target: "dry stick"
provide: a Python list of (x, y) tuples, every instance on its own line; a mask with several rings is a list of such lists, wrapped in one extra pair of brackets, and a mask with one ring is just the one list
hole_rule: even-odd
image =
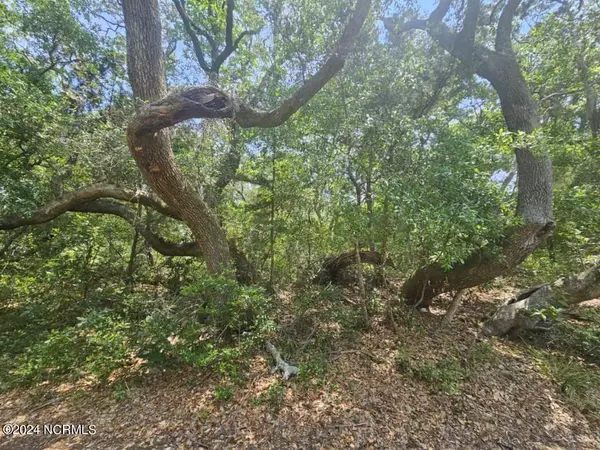
[(353, 306), (358, 306), (356, 302), (355, 302), (346, 296), (345, 295), (341, 295), (341, 298), (348, 303)]
[(58, 398), (54, 398), (42, 404), (35, 407), (28, 411), (29, 414), (52, 405), (59, 402), (61, 400)]
[(467, 290), (463, 288), (456, 291), (455, 295), (451, 304), (444, 317), (440, 326), (440, 328), (444, 328), (446, 326), (451, 322), (460, 306), (461, 305), (464, 294)]

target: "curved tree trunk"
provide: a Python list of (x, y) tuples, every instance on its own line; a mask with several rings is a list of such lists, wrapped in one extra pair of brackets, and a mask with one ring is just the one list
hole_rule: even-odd
[[(128, 130), (129, 149), (148, 184), (169, 206), (179, 212), (182, 218), (192, 231), (209, 270), (215, 274), (230, 266), (230, 255), (225, 233), (212, 210), (187, 182), (175, 161), (167, 130), (159, 130), (155, 132), (144, 132), (136, 115), (131, 121)], [(167, 94), (162, 43), (159, 5), (157, 1), (133, 0), (122, 0), (127, 39), (127, 58), (129, 78), (135, 97), (145, 103), (163, 99)], [(172, 110), (165, 107), (164, 114), (171, 114)]]
[(497, 312), (484, 325), (482, 331), (484, 335), (503, 335), (514, 329), (537, 329), (542, 321), (540, 316), (531, 314), (536, 310), (545, 309), (551, 306), (558, 307), (577, 304), (589, 300), (600, 297), (600, 264), (597, 265), (579, 274), (562, 278), (551, 284), (533, 288), (526, 291), (499, 308)]
[[(129, 149), (148, 184), (169, 207), (176, 211), (192, 232), (210, 272), (219, 273), (230, 266), (230, 253), (225, 234), (213, 210), (204, 198), (200, 197), (185, 178), (177, 165), (172, 151), (167, 128), (188, 119), (197, 118), (208, 118), (233, 119), (240, 127), (276, 127), (283, 123), (306, 103), (341, 69), (363, 25), (371, 5), (371, 0), (358, 0), (354, 11), (336, 45), (333, 53), (311, 77), (277, 108), (269, 111), (257, 110), (243, 102), (235, 100), (213, 85), (182, 89), (167, 96), (163, 54), (161, 42), (161, 26), (158, 0), (122, 0), (126, 32), (128, 75), (135, 97), (144, 103), (130, 121), (127, 130)], [(244, 33), (234, 42), (232, 37), (233, 27), (233, 2), (227, 2), (226, 37), (226, 49), (208, 66), (204, 60), (203, 53), (198, 41), (193, 39), (194, 49), (201, 65), (213, 82), (220, 66), (235, 49)], [(175, 2), (188, 34), (193, 37), (182, 2)]]
[(329, 256), (324, 260), (318, 273), (314, 280), (315, 283), (326, 284), (330, 282), (335, 283), (338, 281), (338, 276), (342, 270), (356, 264), (358, 259), (363, 263), (367, 263), (376, 266), (380, 266), (384, 264), (389, 267), (394, 267), (392, 260), (384, 257), (381, 253), (374, 251), (360, 251), (357, 256), (356, 251), (352, 251), (333, 256)]
[[(421, 268), (403, 285), (402, 295), (414, 304), (418, 302), (423, 306), (428, 306), (437, 294), (476, 286), (506, 273), (518, 265), (542, 243), (553, 232), (552, 209), (553, 195), (551, 162), (545, 149), (523, 146), (515, 148), (518, 182), (517, 215), (523, 219), (523, 224), (507, 232), (499, 256), (487, 249), (483, 249), (469, 257), (464, 263), (455, 265), (448, 273), (437, 263)], [(439, 5), (427, 20), (416, 20), (397, 26), (390, 18), (385, 21), (387, 29), (403, 32), (412, 29), (423, 29), (446, 50), (492, 84), (499, 97), (503, 114), (509, 131), (530, 134), (539, 126), (536, 105), (523, 76), (511, 44), (512, 19), (521, 0), (509, 0), (504, 8), (498, 23), (495, 52), (475, 44), (475, 38), (479, 0), (469, 0), (463, 28), (459, 33), (453, 33), (442, 21), (450, 6), (452, 0), (441, 0)]]

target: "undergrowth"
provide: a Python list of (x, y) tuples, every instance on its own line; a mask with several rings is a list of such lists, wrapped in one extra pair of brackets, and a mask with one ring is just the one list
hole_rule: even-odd
[(396, 354), (396, 367), (398, 371), (409, 375), (428, 384), (432, 392), (444, 392), (450, 394), (456, 394), (460, 392), (464, 382), (472, 379), (477, 376), (478, 371), (483, 364), (493, 362), (495, 358), (494, 349), (491, 341), (477, 342), (467, 349), (466, 353), (457, 349), (451, 355), (435, 360), (420, 360), (411, 355), (409, 348), (405, 346), (400, 347)]
[(48, 381), (73, 381), (90, 375), (100, 382), (109, 381), (123, 375), (141, 374), (151, 367), (171, 368), (182, 364), (202, 368), (209, 368), (234, 379), (240, 377), (240, 366), (249, 352), (256, 348), (276, 328), (272, 319), (272, 300), (261, 288), (243, 286), (224, 276), (205, 276), (176, 293), (162, 292), (158, 295), (143, 290), (133, 291), (124, 286), (105, 286), (87, 294), (83, 301), (76, 302), (51, 296), (30, 296), (18, 291), (11, 304), (4, 304), (0, 309), (0, 346), (4, 349), (0, 361), (0, 390)]
[(548, 351), (541, 351), (534, 348), (530, 348), (530, 352), (541, 369), (543, 373), (556, 383), (569, 402), (575, 407), (585, 413), (591, 414), (596, 420), (600, 420), (600, 373), (596, 366), (587, 364), (579, 358), (571, 356), (567, 356)]

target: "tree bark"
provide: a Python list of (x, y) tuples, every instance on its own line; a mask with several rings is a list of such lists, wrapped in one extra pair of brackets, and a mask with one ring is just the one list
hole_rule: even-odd
[(188, 183), (175, 161), (167, 131), (163, 129), (186, 118), (186, 109), (192, 109), (194, 102), (202, 102), (210, 115), (214, 108), (219, 116), (219, 98), (216, 105), (210, 104), (212, 91), (208, 88), (199, 89), (185, 96), (182, 104), (179, 97), (167, 97), (166, 81), (164, 70), (164, 56), (162, 50), (160, 14), (158, 0), (123, 0), (122, 4), (126, 28), (128, 75), (135, 96), (143, 102), (158, 101), (163, 98), (168, 101), (159, 102), (160, 106), (151, 104), (143, 106), (131, 120), (127, 130), (129, 149), (148, 184), (168, 205), (179, 213), (192, 232), (196, 240), (210, 272), (219, 273), (230, 266), (230, 256), (225, 234), (212, 210)]
[(456, 314), (462, 303), (462, 299), (467, 289), (459, 289), (455, 294), (452, 302), (443, 319), (441, 323), (440, 328), (446, 327), (453, 319)]
[[(517, 215), (523, 218), (523, 224), (507, 231), (506, 236), (500, 246), (500, 257), (487, 248), (475, 253), (462, 264), (457, 264), (447, 273), (438, 262), (420, 269), (402, 286), (402, 295), (414, 304), (423, 299), (421, 306), (429, 306), (433, 298), (443, 292), (473, 287), (505, 274), (519, 264), (553, 233), (552, 209), (553, 195), (551, 162), (545, 150), (524, 145), (515, 148), (517, 166)], [(478, 0), (471, 0), (461, 33), (455, 34), (442, 21), (451, 4), (451, 0), (442, 0), (427, 20), (416, 20), (397, 25), (392, 18), (383, 20), (386, 26), (391, 32), (405, 32), (412, 29), (423, 29), (448, 52), (469, 67), (477, 74), (489, 81), (499, 96), (502, 111), (509, 131), (530, 134), (539, 126), (536, 106), (521, 71), (511, 45), (512, 20), (520, 0), (509, 0), (503, 10), (497, 28), (494, 51), (475, 44), (473, 37), (476, 30), (477, 17), (474, 13), (477, 7)]]
[(503, 335), (514, 329), (538, 329), (543, 321), (539, 315), (532, 315), (533, 311), (546, 309), (551, 306), (560, 307), (577, 304), (589, 300), (600, 297), (600, 263), (579, 274), (561, 278), (551, 284), (536, 287), (526, 291), (499, 308), (492, 318), (485, 322), (481, 333), (489, 336), (494, 335)]
[[(167, 97), (164, 69), (164, 57), (161, 45), (161, 28), (158, 0), (122, 0), (126, 28), (128, 72), (134, 95), (145, 103), (131, 120), (127, 130), (129, 149), (147, 182), (169, 207), (177, 211), (190, 229), (196, 240), (210, 272), (219, 273), (230, 266), (230, 254), (225, 233), (211, 207), (191, 187), (176, 164), (166, 128), (192, 118), (232, 118), (242, 127), (275, 127), (284, 122), (307, 102), (341, 69), (370, 9), (371, 0), (359, 0), (353, 14), (336, 45), (335, 51), (312, 77), (278, 108), (270, 111), (259, 111), (242, 102), (235, 101), (224, 92), (213, 86), (191, 88), (175, 92)], [(231, 33), (234, 7), (228, 3), (227, 32), (227, 47), (232, 48)]]

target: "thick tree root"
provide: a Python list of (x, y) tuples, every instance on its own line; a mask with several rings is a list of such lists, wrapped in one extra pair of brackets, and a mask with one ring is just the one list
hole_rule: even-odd
[(276, 363), (275, 367), (272, 369), (275, 371), (279, 371), (282, 373), (282, 377), (285, 381), (291, 377), (294, 377), (298, 375), (299, 369), (297, 366), (290, 365), (283, 360), (279, 352), (276, 348), (269, 340), (265, 341), (265, 346), (267, 350), (272, 356)]

